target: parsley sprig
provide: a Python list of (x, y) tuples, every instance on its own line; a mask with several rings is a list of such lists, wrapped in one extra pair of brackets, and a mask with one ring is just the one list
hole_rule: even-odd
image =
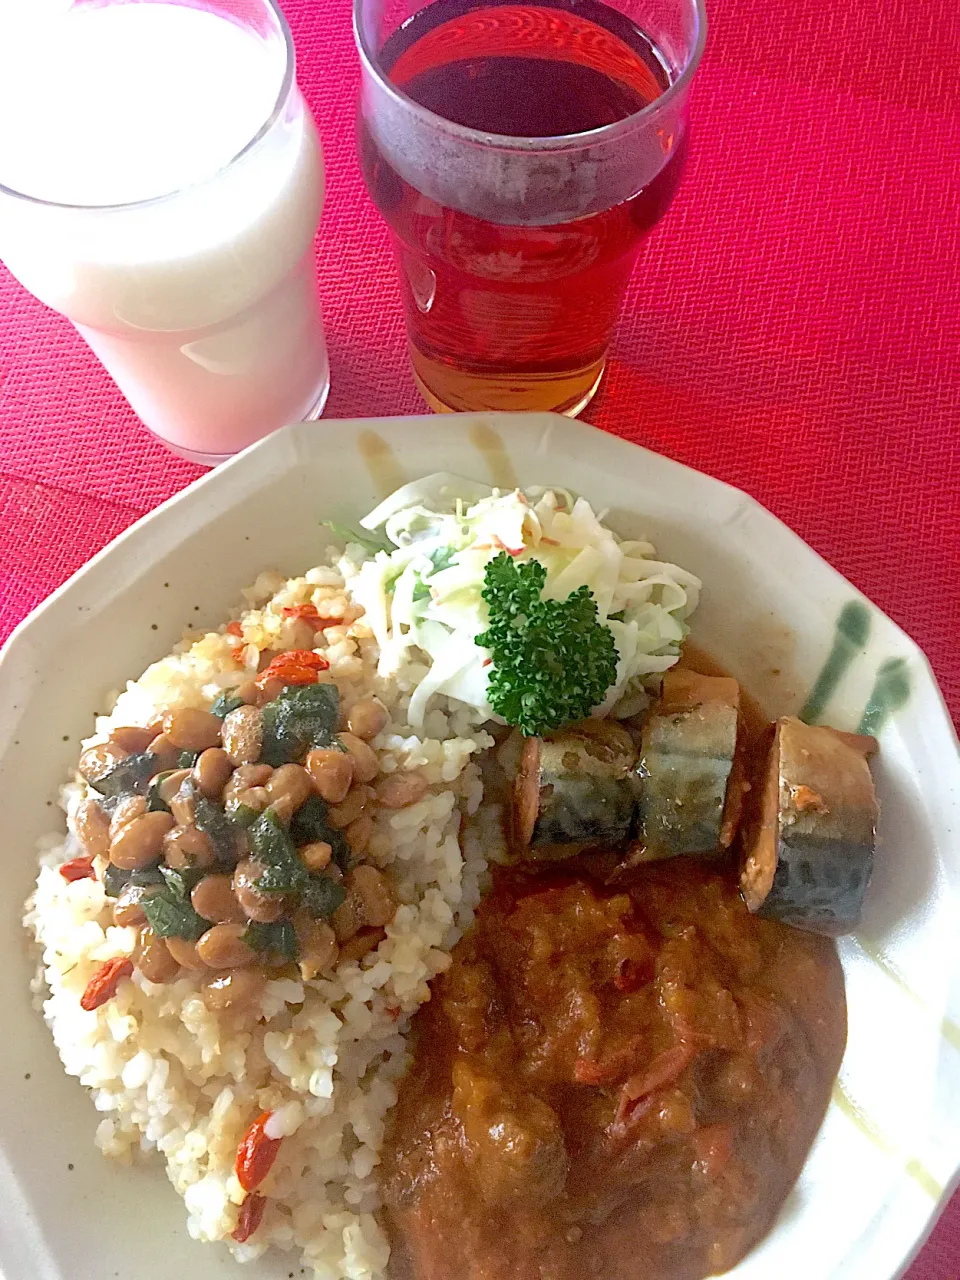
[(611, 630), (598, 620), (596, 602), (585, 584), (563, 600), (544, 600), (541, 595), (546, 582), (546, 568), (534, 559), (519, 564), (504, 552), (487, 564), (483, 597), (489, 608), (489, 629), (475, 638), (478, 645), (490, 650), (492, 658), (488, 695), (493, 711), (528, 736), (538, 736), (584, 718), (600, 703), (616, 679), (617, 651)]

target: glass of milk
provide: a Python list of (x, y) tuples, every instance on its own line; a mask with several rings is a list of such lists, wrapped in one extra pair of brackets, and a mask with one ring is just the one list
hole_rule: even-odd
[[(316, 284), (313, 245), (325, 195), (322, 158), (314, 124), (297, 86), (291, 33), (273, 0), (21, 0), (13, 16), (5, 5), (0, 36), (0, 258), (29, 291), (74, 322), (148, 428), (179, 454), (212, 465), (274, 429), (320, 415), (329, 389), (329, 369)], [(70, 411), (69, 405), (51, 405), (51, 418)]]

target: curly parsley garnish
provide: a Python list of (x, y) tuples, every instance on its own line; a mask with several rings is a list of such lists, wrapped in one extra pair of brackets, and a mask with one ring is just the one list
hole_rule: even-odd
[(487, 564), (483, 597), (489, 608), (489, 630), (476, 637), (476, 644), (490, 650), (492, 657), (488, 697), (494, 711), (528, 736), (537, 736), (585, 718), (603, 699), (616, 678), (617, 651), (611, 630), (598, 620), (596, 602), (585, 584), (563, 600), (543, 600), (542, 595), (547, 571), (536, 559), (519, 564), (504, 552)]

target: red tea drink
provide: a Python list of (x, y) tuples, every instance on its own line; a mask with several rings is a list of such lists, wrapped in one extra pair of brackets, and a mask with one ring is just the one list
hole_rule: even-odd
[[(589, 135), (630, 119), (668, 90), (672, 74), (651, 40), (624, 14), (596, 0), (575, 0), (547, 5), (470, 4), (460, 0), (437, 0), (402, 23), (377, 55), (380, 72), (411, 100), (455, 125), (487, 136), (476, 143), (455, 129), (414, 162), (415, 136), (409, 149), (388, 116), (364, 114), (361, 135), (363, 170), (374, 201), (393, 231), (399, 262), (415, 376), (429, 403), (437, 409), (555, 409), (576, 414), (591, 397), (602, 374), (608, 342), (640, 244), (670, 204), (683, 166), (686, 130), (674, 127), (628, 130), (612, 139), (606, 169)], [(572, 147), (527, 145), (525, 140), (568, 139)]]

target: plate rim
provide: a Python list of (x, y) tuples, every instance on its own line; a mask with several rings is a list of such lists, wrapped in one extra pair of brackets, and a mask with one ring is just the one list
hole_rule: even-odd
[[(257, 466), (259, 458), (289, 451), (293, 458), (313, 459), (320, 448), (329, 448), (331, 433), (349, 430), (354, 440), (365, 430), (375, 431), (389, 439), (422, 425), (436, 428), (437, 416), (430, 414), (334, 419), (290, 425), (256, 442), (220, 466), (200, 476), (143, 515), (105, 545), (19, 621), (0, 649), (0, 704), (15, 700), (17, 658), (29, 650), (31, 633), (51, 616), (73, 606), (83, 606), (85, 592), (96, 584), (104, 565), (124, 556), (120, 566), (143, 563), (138, 551), (171, 519), (172, 512), (185, 505), (201, 503), (210, 486), (219, 488), (227, 477)], [(487, 426), (509, 420), (512, 432), (523, 431), (533, 436), (533, 448), (542, 452), (556, 426), (582, 435), (585, 449), (592, 444), (608, 454), (643, 458), (687, 478), (723, 490), (735, 502), (731, 520), (752, 514), (773, 522), (796, 554), (801, 555), (881, 617), (916, 663), (916, 675), (923, 680), (925, 697), (934, 699), (946, 743), (952, 745), (960, 761), (960, 741), (933, 667), (918, 642), (768, 507), (742, 489), (694, 467), (588, 423), (554, 414), (469, 413), (444, 416), (444, 421), (459, 420), (459, 425)], [(924, 1246), (946, 1205), (960, 1186), (960, 1148), (939, 1200), (927, 1200), (925, 1209), (906, 1213), (911, 1226), (903, 1230), (890, 1280), (901, 1278)], [(1, 1255), (11, 1261), (20, 1254), (12, 1238), (20, 1232), (5, 1233)], [(7, 1163), (0, 1145), (0, 1164)], [(28, 1238), (34, 1233), (26, 1229), (22, 1235)]]

